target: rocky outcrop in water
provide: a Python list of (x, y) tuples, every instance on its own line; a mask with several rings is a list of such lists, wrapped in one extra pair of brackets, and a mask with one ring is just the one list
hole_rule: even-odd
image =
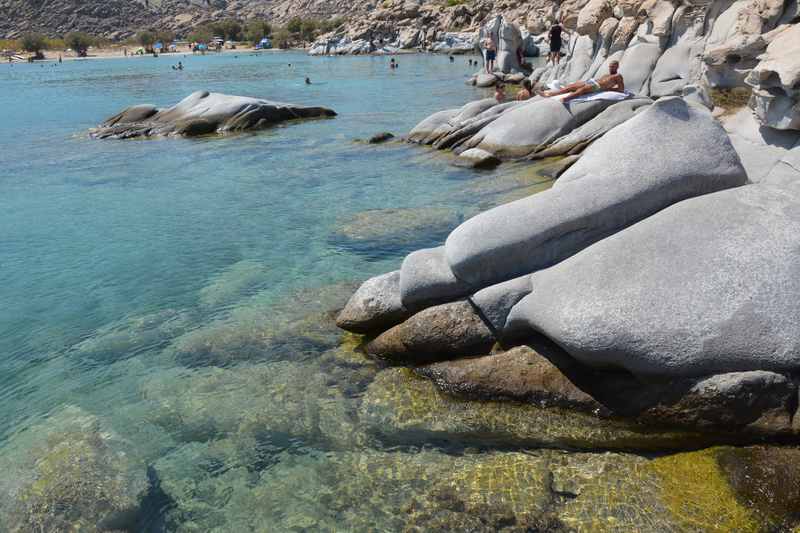
[(336, 115), (334, 111), (320, 107), (306, 107), (253, 98), (201, 91), (192, 94), (174, 106), (166, 109), (160, 109), (150, 105), (140, 105), (127, 108), (90, 131), (91, 137), (99, 139), (123, 139), (172, 135), (193, 136), (239, 132), (257, 130), (290, 120), (313, 118), (332, 117)]

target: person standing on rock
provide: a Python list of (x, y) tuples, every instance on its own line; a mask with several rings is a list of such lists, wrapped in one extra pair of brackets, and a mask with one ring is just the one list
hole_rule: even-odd
[(484, 41), (485, 53), (485, 61), (486, 73), (491, 74), (494, 70), (495, 61), (496, 57), (496, 46), (493, 39), (491, 37), (487, 37)]
[(550, 47), (548, 58), (548, 63), (552, 62), (554, 66), (560, 63), (561, 50), (563, 42), (562, 39), (562, 33), (564, 29), (560, 20), (550, 28), (548, 36)]

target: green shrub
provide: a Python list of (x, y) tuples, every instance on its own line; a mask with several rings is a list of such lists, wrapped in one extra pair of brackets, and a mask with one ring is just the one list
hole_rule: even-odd
[(142, 31), (137, 34), (137, 42), (148, 51), (151, 50), (153, 45), (156, 41), (156, 34), (151, 31)]
[(286, 49), (291, 46), (292, 34), (285, 28), (279, 28), (273, 32), (272, 41), (273, 47), (282, 49)]
[(266, 20), (252, 19), (246, 23), (244, 34), (245, 39), (250, 42), (256, 44), (266, 37), (270, 37), (272, 34), (272, 26)]
[(22, 35), (20, 40), (20, 44), (23, 50), (33, 53), (40, 57), (41, 51), (47, 48), (47, 38), (42, 34), (30, 32)]
[(89, 34), (82, 32), (71, 32), (66, 35), (64, 39), (66, 46), (74, 50), (79, 57), (85, 57), (90, 46), (95, 45), (95, 39)]

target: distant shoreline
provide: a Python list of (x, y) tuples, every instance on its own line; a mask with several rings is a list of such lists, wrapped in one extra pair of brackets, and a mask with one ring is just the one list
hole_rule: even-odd
[[(108, 48), (91, 49), (90, 54), (85, 57), (79, 57), (72, 52), (60, 52), (48, 50), (44, 52), (45, 59), (33, 61), (37, 63), (42, 63), (58, 61), (59, 55), (65, 61), (134, 58), (152, 58), (154, 54), (150, 53), (139, 55), (131, 53), (136, 47), (128, 47), (128, 55), (123, 54), (125, 47), (116, 46)], [(206, 55), (210, 56), (222, 54), (228, 55), (233, 54), (296, 52), (306, 52), (311, 48), (294, 48), (282, 49), (278, 48), (264, 49), (256, 49), (252, 47), (239, 47), (235, 49), (226, 49), (219, 51), (208, 51), (204, 54), (189, 51), (163, 52), (158, 54), (159, 56), (172, 57), (195, 56)], [(313, 57), (352, 57), (356, 55), (373, 56), (383, 56), (406, 55), (421, 53), (430, 53), (412, 49), (388, 53), (356, 54), (334, 54), (315, 56)], [(14, 61), (18, 63), (25, 63), (25, 61)], [(438, 53), (438, 55), (448, 55), (445, 53)]]
[[(124, 52), (126, 47), (112, 47), (106, 48), (91, 49), (89, 54), (84, 57), (79, 57), (72, 52), (61, 52), (49, 50), (44, 51), (44, 59), (33, 61), (36, 63), (58, 61), (60, 55), (63, 61), (87, 60), (110, 59), (128, 58), (132, 59), (139, 58), (153, 58), (153, 53), (140, 54), (130, 53), (138, 47), (129, 47), (127, 56)], [(204, 54), (198, 53), (194, 53), (189, 50), (185, 50), (173, 52), (163, 52), (158, 54), (158, 56), (171, 57), (196, 56), (207, 55), (211, 56), (215, 55), (226, 54), (224, 55), (243, 53), (276, 53), (290, 51), (304, 51), (308, 50), (304, 48), (276, 49), (260, 49), (258, 50), (253, 47), (241, 47), (234, 49), (224, 49), (219, 52), (215, 51), (208, 51)]]

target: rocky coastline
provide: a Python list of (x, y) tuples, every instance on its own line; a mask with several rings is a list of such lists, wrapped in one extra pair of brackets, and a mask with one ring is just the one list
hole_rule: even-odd
[[(116, 425), (80, 407), (61, 407), (7, 440), (0, 482), (0, 524), (10, 530), (233, 531), (331, 531), (336, 529), (410, 531), (800, 531), (800, 275), (800, 76), (797, 2), (712, 1), (700, 4), (589, 2), (535, 15), (545, 22), (562, 17), (575, 31), (562, 64), (526, 72), (513, 51), (525, 38), (508, 13), (475, 31), (502, 41), (499, 68), (484, 85), (527, 78), (539, 84), (604, 75), (611, 60), (619, 60), (631, 95), (623, 100), (561, 101), (536, 97), (520, 103), (481, 99), (427, 116), (404, 140), (454, 155), (454, 163), (472, 167), (525, 164), (558, 178), (552, 187), (465, 217), (446, 208), (374, 209), (340, 219), (331, 240), (359, 252), (390, 242), (409, 252), (396, 269), (364, 281), (306, 288), (277, 300), (256, 290), (271, 281), (263, 264), (241, 260), (208, 281), (197, 294), (198, 308), (127, 318), (75, 343), (68, 355), (83, 362), (128, 356), (145, 346), (160, 346), (157, 359), (124, 367), (134, 373), (155, 362), (160, 371), (137, 384), (135, 402)], [(219, 134), (257, 129), (285, 120), (333, 116), (333, 111), (199, 91), (170, 109), (141, 106), (126, 109), (91, 132), (99, 138)], [(163, 436), (149, 456), (142, 456), (133, 442)], [(750, 94), (745, 106), (720, 97), (731, 90)], [(419, 249), (432, 235), (441, 240), (438, 246)]]
[[(629, 95), (624, 99), (578, 99), (568, 102), (538, 96), (523, 102), (499, 102), (491, 97), (439, 112), (419, 122), (406, 141), (456, 153), (456, 164), (479, 167), (562, 157), (553, 188), (480, 213), (455, 227), (440, 246), (410, 252), (397, 270), (364, 281), (337, 317), (337, 326), (361, 336), (361, 352), (391, 365), (369, 387), (381, 386), (402, 396), (397, 402), (376, 406), (386, 427), (403, 428), (398, 444), (440, 438), (475, 445), (645, 452), (702, 449), (716, 444), (800, 444), (800, 308), (796, 303), (800, 225), (800, 62), (800, 21), (795, 3), (738, 1), (676, 6), (668, 2), (587, 2), (574, 12), (563, 4), (560, 15), (575, 29), (565, 61), (526, 74), (534, 83), (569, 82), (606, 75), (610, 61), (619, 61)], [(499, 37), (497, 81), (523, 71), (512, 51), (521, 43), (522, 33), (500, 18), (479, 33)], [(451, 428), (435, 414), (449, 409), (463, 416), (462, 431)], [(491, 414), (499, 404), (516, 413), (499, 425)], [(746, 90), (750, 99), (735, 105), (720, 96)]]

